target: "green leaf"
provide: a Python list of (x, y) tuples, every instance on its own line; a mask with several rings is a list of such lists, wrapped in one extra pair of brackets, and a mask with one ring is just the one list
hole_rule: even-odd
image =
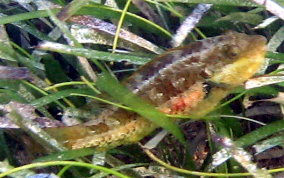
[[(92, 4), (85, 6), (76, 13), (78, 15), (92, 15), (98, 18), (104, 19), (105, 18), (116, 19), (118, 20), (120, 18), (122, 11), (117, 9), (111, 8), (111, 7), (98, 4), (94, 3), (90, 3)], [(135, 14), (133, 14), (129, 12), (127, 12), (125, 17), (125, 21), (131, 23), (136, 26), (141, 28), (146, 31), (151, 32), (164, 37), (169, 38), (171, 37), (171, 33), (166, 30), (165, 29), (150, 21)]]
[(159, 0), (157, 1), (164, 2), (172, 2), (189, 3), (196, 3), (194, 4), (204, 3), (217, 5), (228, 6), (243, 6), (254, 7), (259, 6), (259, 5), (249, 0)]
[[(246, 147), (251, 145), (264, 138), (269, 136), (273, 134), (284, 130), (284, 120), (280, 120), (264, 126), (249, 133), (236, 140), (235, 143), (238, 147)], [(219, 161), (218, 164), (219, 165), (221, 164), (231, 157), (231, 155), (229, 154), (226, 153), (228, 152), (224, 149), (221, 149), (221, 150), (214, 154), (215, 155), (223, 155), (222, 161)]]
[(250, 24), (255, 25), (259, 24), (263, 19), (262, 16), (261, 16), (257, 14), (248, 13), (240, 12), (236, 12), (225, 16), (218, 19), (217, 22), (220, 21), (226, 21), (239, 22), (246, 23)]
[(0, 103), (3, 104), (9, 103), (10, 101), (14, 101), (24, 103), (28, 102), (16, 92), (12, 90), (8, 89), (0, 89), (0, 98), (1, 102)]
[(51, 94), (50, 94), (41, 98), (35, 100), (30, 103), (33, 106), (38, 108), (46, 105), (50, 103), (58, 100), (72, 95), (73, 93), (86, 94), (92, 95), (93, 94), (92, 90), (88, 89), (70, 89), (68, 90), (61, 91)]
[(279, 145), (283, 147), (284, 141), (284, 136), (282, 133), (281, 135), (270, 138), (263, 141), (253, 146), (255, 150), (256, 154), (258, 154), (267, 150), (274, 147)]
[(61, 21), (65, 21), (66, 20), (76, 13), (80, 8), (88, 3), (89, 3), (90, 0), (74, 0), (72, 1), (67, 5), (58, 13), (57, 18), (61, 20)]
[(40, 162), (55, 161), (59, 161), (75, 159), (76, 158), (90, 155), (94, 154), (95, 150), (92, 148), (85, 148), (83, 149), (75, 150), (61, 151), (63, 152), (54, 153), (50, 155), (33, 160), (33, 162)]
[(38, 65), (39, 63), (29, 58), (23, 56), (17, 52), (11, 47), (5, 43), (4, 43), (0, 41), (0, 55), (1, 53), (5, 54), (5, 58), (6, 56), (8, 60), (13, 61), (17, 61), (18, 63), (23, 65), (29, 68), (29, 70), (35, 73), (36, 74), (42, 74), (42, 70), (41, 72), (38, 68)]
[(282, 43), (284, 39), (284, 26), (282, 26), (282, 27), (278, 29), (278, 30), (273, 36), (270, 40), (268, 44), (267, 45), (269, 51), (276, 51), (277, 49)]
[(274, 95), (278, 95), (276, 94), (280, 91), (276, 88), (271, 86), (262, 86), (264, 87), (255, 88), (248, 90), (247, 94), (254, 95), (259, 94), (263, 94), (261, 95), (265, 94)]
[(107, 93), (115, 99), (119, 101), (127, 106), (131, 107), (134, 111), (158, 125), (162, 127), (171, 133), (177, 138), (178, 138), (181, 143), (185, 143), (184, 137), (180, 129), (173, 121), (169, 119), (162, 113), (156, 110), (154, 107), (140, 99), (139, 97), (131, 93), (128, 89), (123, 86), (109, 74), (105, 73), (102, 77), (100, 77), (96, 83), (97, 87)]
[[(0, 17), (0, 24), (6, 24), (20, 21), (25, 20), (27, 20), (37, 18), (48, 17), (48, 14), (46, 10), (38, 10), (40, 11), (35, 11), (24, 13), (17, 14), (4, 17)], [(51, 11), (55, 13), (57, 13), (61, 10), (59, 9), (52, 9)]]
[[(77, 15), (93, 15), (99, 18), (112, 18), (119, 19), (119, 18), (121, 14), (121, 10), (114, 9), (107, 6), (104, 6), (93, 3), (92, 5), (88, 5), (80, 9), (76, 14)], [(161, 27), (146, 19), (134, 14), (127, 12), (125, 20), (130, 22), (143, 29), (146, 31), (152, 32), (167, 38), (171, 38), (171, 33)], [(40, 11), (35, 11), (24, 13), (2, 17), (0, 19), (0, 24), (4, 24), (11, 23), (19, 21), (32, 19), (37, 18), (47, 17), (49, 16), (47, 11), (45, 10), (38, 10)], [(51, 9), (52, 13), (56, 14), (61, 10), (59, 9)]]
[(281, 131), (284, 130), (284, 120), (280, 120), (267, 125), (253, 131), (240, 138), (236, 141), (236, 144), (240, 146), (245, 147), (249, 146), (266, 137), (273, 134)]
[(50, 42), (44, 42), (39, 45), (38, 46), (39, 49), (52, 51), (61, 53), (74, 55), (76, 56), (80, 56), (88, 58), (95, 58), (101, 60), (116, 62), (120, 62), (125, 61), (135, 64), (140, 64), (138, 65), (144, 64), (149, 61), (150, 61), (150, 58), (146, 57), (132, 56), (134, 55), (119, 54), (115, 53), (115, 54), (107, 52), (100, 51), (82, 48), (78, 48), (58, 43)]
[[(277, 59), (277, 60), (272, 60), (271, 63), (278, 63), (276, 62), (283, 63), (284, 61), (284, 53), (281, 53), (269, 51), (266, 53), (266, 57), (268, 58)], [(276, 61), (278, 60), (282, 60), (280, 61)]]
[(47, 40), (52, 41), (52, 39), (47, 35), (38, 30), (36, 27), (31, 24), (30, 24), (23, 22), (15, 22), (12, 24), (27, 32), (39, 39), (42, 40)]

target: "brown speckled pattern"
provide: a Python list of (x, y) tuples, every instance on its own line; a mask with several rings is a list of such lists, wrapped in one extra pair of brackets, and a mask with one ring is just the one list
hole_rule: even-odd
[(223, 35), (217, 37), (211, 38), (193, 43), (187, 46), (182, 47), (169, 50), (169, 51), (153, 60), (139, 69), (135, 74), (128, 79), (127, 84), (128, 87), (137, 94), (150, 101), (156, 106), (160, 105), (181, 93), (187, 90), (198, 81), (198, 82), (202, 82), (209, 78), (213, 73), (218, 72), (218, 69), (227, 64), (234, 62), (234, 60), (227, 59), (225, 47), (230, 46), (234, 40), (234, 35)]
[[(234, 32), (229, 32), (227, 34), (199, 41), (186, 46), (172, 49), (165, 53), (157, 57), (147, 64), (143, 66), (135, 73), (124, 82), (127, 87), (139, 96), (157, 107), (158, 110), (168, 114), (189, 114), (193, 111), (197, 113), (202, 109), (201, 115), (204, 115), (211, 111), (226, 94), (230, 92), (233, 87), (241, 84), (255, 73), (262, 63), (264, 57), (265, 45), (265, 38), (258, 36), (251, 36)], [(97, 134), (87, 134), (83, 137), (70, 139), (66, 145), (73, 149), (93, 146), (99, 149), (108, 149), (120, 145), (136, 142), (152, 132), (157, 127), (152, 123), (134, 113), (113, 107), (111, 110), (105, 110), (99, 117), (99, 119), (106, 120), (110, 118), (118, 121), (119, 124), (112, 126), (108, 126), (108, 131)], [(208, 96), (204, 87), (204, 83), (212, 79), (216, 82), (225, 83), (229, 88), (223, 88), (219, 89), (217, 85), (213, 87)], [(238, 77), (239, 71), (244, 72), (243, 76)], [(251, 56), (258, 60), (251, 59)], [(248, 67), (242, 67), (243, 65)]]

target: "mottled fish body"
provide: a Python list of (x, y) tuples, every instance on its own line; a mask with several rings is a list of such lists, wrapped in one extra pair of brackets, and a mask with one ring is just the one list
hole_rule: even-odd
[[(216, 105), (229, 93), (235, 88), (254, 75), (262, 66), (266, 49), (266, 39), (258, 35), (247, 35), (242, 33), (232, 32), (226, 34), (198, 41), (183, 47), (174, 48), (157, 57), (142, 67), (123, 83), (134, 93), (153, 105), (159, 110), (167, 114), (172, 114), (187, 115), (195, 117), (201, 117), (213, 110)], [(118, 108), (113, 107), (102, 112), (98, 119), (98, 125), (86, 126), (80, 125), (63, 129), (59, 137), (57, 133), (52, 135), (66, 141), (66, 146), (72, 149), (76, 149), (86, 147), (96, 147), (102, 150), (112, 148), (124, 144), (135, 143), (153, 131), (157, 126), (150, 121), (142, 117), (135, 113)]]

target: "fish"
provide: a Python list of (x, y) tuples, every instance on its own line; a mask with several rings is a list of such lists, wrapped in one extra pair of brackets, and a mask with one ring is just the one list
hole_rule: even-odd
[[(155, 58), (141, 67), (132, 75), (127, 79), (123, 83), (129, 90), (147, 102), (154, 106), (157, 110), (166, 114), (177, 115), (185, 115), (194, 118), (201, 118), (211, 112), (230, 92), (250, 78), (261, 68), (265, 60), (266, 46), (266, 38), (259, 35), (249, 35), (232, 31), (230, 31), (222, 35), (197, 41), (185, 46), (171, 49)], [(61, 128), (55, 132), (53, 128), (47, 128), (48, 133), (62, 143), (69, 149), (77, 149), (89, 147), (93, 147), (99, 150), (107, 150), (122, 145), (136, 143), (146, 136), (151, 134), (158, 126), (149, 120), (134, 112), (113, 106), (105, 110), (90, 123)]]

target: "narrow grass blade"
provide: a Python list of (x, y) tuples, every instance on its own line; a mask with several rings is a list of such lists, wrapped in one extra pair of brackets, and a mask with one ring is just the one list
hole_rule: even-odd
[(140, 65), (144, 64), (149, 61), (150, 61), (150, 58), (144, 57), (134, 56), (123, 54), (114, 54), (106, 52), (88, 49), (72, 47), (73, 46), (64, 45), (59, 43), (49, 42), (43, 42), (37, 46), (39, 49), (52, 51), (61, 53), (74, 55), (76, 56), (80, 56), (88, 58), (94, 58), (107, 61), (119, 62), (126, 61), (134, 64), (138, 64)]
[(171, 133), (178, 138), (181, 143), (185, 143), (184, 137), (180, 129), (172, 120), (168, 119), (165, 115), (160, 112), (157, 111), (154, 107), (143, 101), (137, 96), (133, 94), (129, 91), (110, 75), (105, 73), (102, 77), (100, 77), (96, 83), (98, 88), (106, 92), (111, 96), (117, 100), (130, 107), (135, 111), (146, 118), (158, 125), (162, 127)]

